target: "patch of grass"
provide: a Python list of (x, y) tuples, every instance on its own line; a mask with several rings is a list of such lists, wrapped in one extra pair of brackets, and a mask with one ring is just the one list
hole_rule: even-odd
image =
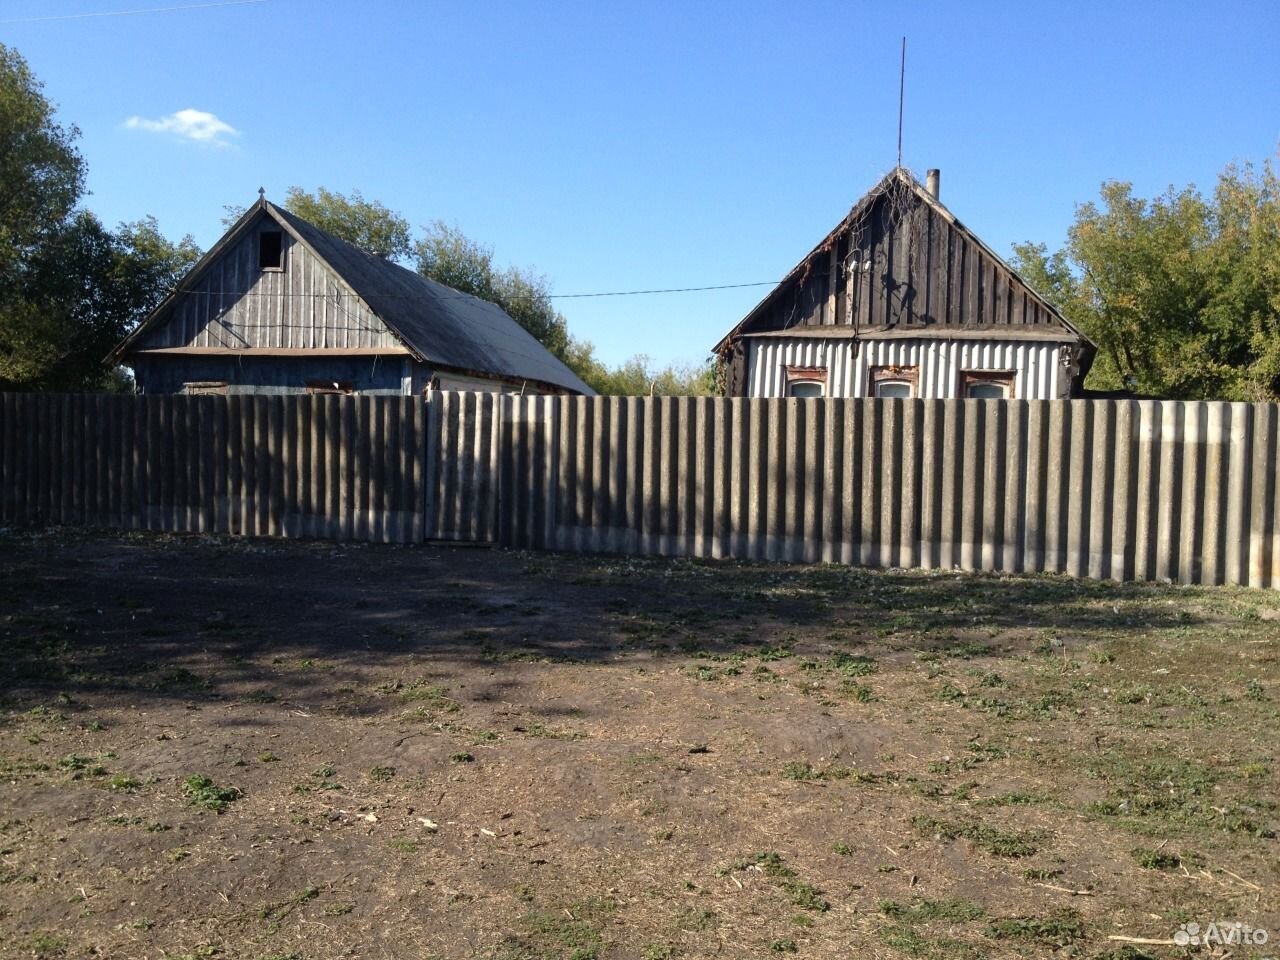
[(1065, 947), (1085, 936), (1084, 924), (1078, 912), (1066, 908), (1053, 911), (1047, 918), (1012, 918), (995, 921), (986, 928), (986, 935), (994, 939), (1012, 939), (1028, 941), (1047, 946)]
[(1165, 870), (1174, 869), (1181, 865), (1182, 859), (1178, 854), (1143, 848), (1137, 848), (1130, 852), (1137, 863), (1145, 869), (1156, 870)]
[(66, 937), (49, 933), (38, 933), (30, 936), (20, 942), (21, 948), (38, 958), (50, 957), (61, 954), (69, 942)]
[(97, 777), (106, 775), (107, 771), (105, 767), (94, 758), (72, 754), (62, 757), (57, 763), (59, 768), (69, 771), (74, 779), (79, 779), (85, 776)]
[(756, 870), (762, 873), (781, 889), (793, 905), (816, 912), (826, 912), (831, 906), (822, 896), (823, 891), (813, 885), (801, 880), (793, 869), (789, 867), (777, 852), (758, 852), (750, 857), (737, 860), (720, 870), (723, 875), (735, 870)]
[(908, 924), (926, 923), (936, 921), (959, 922), (977, 920), (985, 915), (985, 908), (976, 902), (961, 898), (936, 900), (917, 898), (907, 905), (891, 899), (881, 900), (878, 905), (879, 912), (891, 919)]
[(832, 666), (834, 670), (848, 677), (862, 677), (876, 673), (879, 669), (879, 664), (873, 657), (861, 655), (852, 655), (841, 651), (832, 656)]
[(107, 785), (110, 790), (120, 792), (133, 793), (141, 786), (141, 782), (136, 778), (124, 773), (116, 773), (108, 780)]
[(508, 952), (503, 957), (512, 960), (596, 960), (601, 956), (605, 946), (601, 922), (614, 910), (613, 902), (597, 898), (590, 898), (567, 905), (559, 910), (533, 910), (519, 917), (520, 935), (505, 942)]
[(881, 936), (885, 944), (898, 953), (923, 960), (977, 960), (982, 956), (975, 947), (957, 939), (945, 936), (930, 936), (906, 925), (895, 925), (882, 929)]
[(475, 756), (468, 752), (456, 752), (450, 755), (450, 761), (456, 763), (471, 763), (475, 761)]
[(1015, 791), (1007, 793), (978, 799), (974, 801), (974, 805), (982, 807), (1005, 806), (1027, 806), (1045, 803), (1049, 801), (1048, 797), (1044, 795), (1022, 791)]
[(367, 776), (371, 781), (378, 782), (385, 782), (394, 778), (396, 774), (396, 768), (391, 766), (380, 766), (370, 769)]
[(1107, 797), (1088, 806), (1085, 811), (1095, 816), (1128, 820), (1152, 820), (1159, 823), (1247, 834), (1262, 838), (1275, 837), (1275, 831), (1271, 824), (1260, 819), (1259, 814), (1276, 813), (1276, 801), (1258, 798), (1246, 805), (1234, 804), (1215, 793), (1221, 779), (1220, 773), (1203, 765), (1177, 759), (1136, 759), (1127, 753), (1111, 750), (1094, 760), (1086, 769), (1087, 774), (1107, 784)]
[(243, 796), (241, 791), (233, 787), (219, 787), (208, 776), (192, 775), (183, 780), (182, 790), (190, 805), (220, 813), (224, 811), (228, 805)]
[(433, 683), (425, 679), (419, 679), (404, 685), (397, 680), (383, 686), (384, 692), (395, 693), (401, 703), (443, 713), (453, 713), (461, 709), (460, 704), (448, 696), (449, 691), (446, 686)]
[(975, 821), (943, 820), (923, 815), (912, 818), (912, 824), (919, 835), (939, 840), (968, 839), (980, 848), (994, 855), (1012, 858), (1030, 856), (1039, 851), (1038, 843), (1043, 837), (1038, 832), (1006, 830)]

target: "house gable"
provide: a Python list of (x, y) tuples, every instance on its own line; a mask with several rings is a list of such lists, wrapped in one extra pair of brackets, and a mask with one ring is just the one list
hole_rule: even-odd
[(917, 182), (906, 170), (898, 169), (886, 176), (714, 349), (722, 354), (738, 337), (772, 331), (843, 327), (846, 334), (921, 331), (943, 336), (942, 331), (988, 332), (992, 335), (1015, 339), (1023, 336), (1060, 337), (1064, 341), (1084, 341), (1083, 335)]
[[(153, 350), (205, 352), (236, 351), (321, 351), (410, 353), (399, 338), (337, 274), (277, 218), (265, 204), (256, 204), (181, 283), (175, 292), (116, 352), (123, 354)], [(262, 265), (264, 253), (271, 263), (275, 239), (279, 238), (279, 267)]]

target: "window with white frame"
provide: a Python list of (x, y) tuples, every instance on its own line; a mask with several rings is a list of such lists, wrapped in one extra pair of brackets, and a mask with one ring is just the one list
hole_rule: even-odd
[(962, 371), (960, 375), (961, 397), (968, 399), (1014, 399), (1015, 373), (1011, 371)]
[(820, 398), (826, 396), (827, 378), (827, 367), (807, 367), (789, 366), (785, 368), (787, 396), (795, 398)]
[(870, 370), (870, 395), (879, 398), (906, 399), (917, 396), (918, 374), (918, 367), (912, 366), (892, 365), (894, 366), (873, 366)]

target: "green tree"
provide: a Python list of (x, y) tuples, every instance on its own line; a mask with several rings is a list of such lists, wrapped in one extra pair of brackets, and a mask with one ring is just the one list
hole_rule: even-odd
[(377, 201), (366, 200), (359, 190), (354, 190), (349, 196), (320, 187), (312, 194), (297, 186), (290, 186), (283, 206), (290, 212), (325, 231), (348, 241), (377, 256), (391, 260), (403, 260), (408, 258), (413, 248), (410, 226), (406, 219)]
[(546, 278), (531, 271), (513, 267), (495, 268), (493, 250), (469, 238), (459, 228), (437, 220), (424, 228), (424, 234), (414, 246), (417, 269), (425, 277), (497, 304), (548, 349), (562, 360), (568, 360), (570, 339), (566, 320), (554, 307)]
[(92, 214), (76, 207), (83, 191), (84, 163), (74, 146), (77, 130), (59, 125), (38, 81), (18, 54), (0, 44), (0, 389), (96, 390), (108, 382), (107, 354), (145, 312), (159, 301), (198, 254), (190, 238), (172, 245), (161, 235), (153, 218), (122, 225), (117, 233), (108, 232)]
[(1014, 245), (1014, 266), (1097, 343), (1100, 351), (1088, 384), (1099, 389), (1124, 389), (1168, 398), (1256, 400), (1280, 398), (1280, 185), (1270, 161), (1259, 172), (1248, 166), (1226, 168), (1208, 199), (1193, 187), (1169, 191), (1148, 201), (1134, 196), (1130, 183), (1104, 182), (1099, 202), (1079, 205), (1064, 249), (1050, 253), (1043, 244)]
[(43, 85), (34, 77), (24, 59), (15, 51), (0, 43), (0, 279), (10, 291), (24, 259), (69, 217), (82, 192), (85, 174), (84, 162), (74, 145), (79, 130), (61, 125), (55, 120), (53, 105), (43, 96)]

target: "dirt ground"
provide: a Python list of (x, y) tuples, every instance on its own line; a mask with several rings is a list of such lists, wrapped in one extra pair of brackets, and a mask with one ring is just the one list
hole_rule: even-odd
[[(1280, 730), (1280, 593), (850, 568), (576, 557), (435, 546), (410, 548), (3, 530), (0, 561), (0, 955), (16, 957), (578, 960), (777, 956), (880, 958), (1267, 956), (1280, 944), (1277, 741)], [(1193, 950), (1109, 938), (1171, 941), (1181, 924), (1230, 921), (1269, 930), (1271, 945)]]

